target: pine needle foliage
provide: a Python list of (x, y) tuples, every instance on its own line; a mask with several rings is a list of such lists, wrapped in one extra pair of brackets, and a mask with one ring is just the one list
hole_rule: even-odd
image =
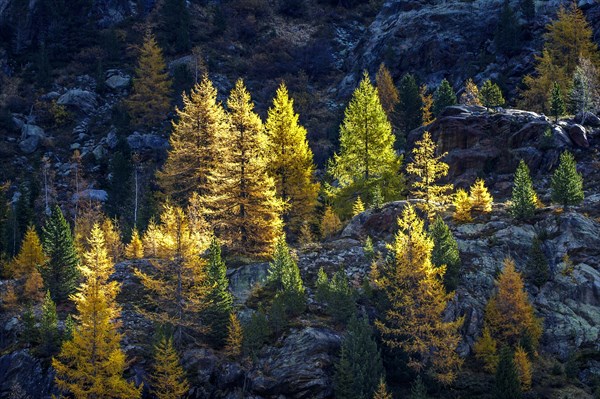
[(50, 291), (53, 300), (57, 303), (61, 303), (67, 300), (70, 294), (74, 293), (76, 289), (80, 274), (78, 269), (79, 259), (75, 247), (70, 227), (64, 217), (60, 208), (55, 206), (43, 229), (43, 246), (47, 259), (40, 269), (44, 282), (45, 288)]
[(202, 332), (206, 331), (206, 327), (201, 324), (201, 312), (209, 305), (206, 299), (209, 292), (207, 284), (207, 262), (199, 256), (206, 250), (207, 240), (204, 235), (193, 228), (187, 215), (181, 208), (166, 204), (160, 218), (160, 224), (156, 226), (157, 234), (157, 260), (153, 262), (154, 270), (147, 273), (137, 269), (134, 272), (148, 292), (147, 299), (153, 311), (139, 310), (146, 316), (160, 325), (168, 325), (174, 329), (174, 345), (182, 345), (185, 334), (189, 331)]
[(340, 128), (340, 152), (335, 154), (329, 167), (332, 174), (342, 187), (379, 178), (385, 174), (396, 170), (397, 158), (394, 149), (395, 138), (392, 132), (392, 127), (380, 102), (377, 89), (373, 86), (367, 73), (365, 72), (358, 88), (354, 91), (353, 96), (345, 112), (345, 117)]
[(206, 73), (192, 89), (189, 95), (184, 94), (182, 99), (183, 103), (183, 109), (176, 109), (177, 118), (172, 125), (172, 131), (169, 139), (170, 147), (166, 161), (161, 171), (157, 172), (157, 178), (164, 195), (170, 199), (175, 205), (182, 206), (187, 205), (193, 192), (197, 192), (201, 196), (211, 195), (214, 191), (214, 181), (209, 178), (217, 168), (222, 160), (223, 140), (229, 133), (230, 127), (228, 118), (222, 105), (217, 99), (217, 91)]
[(208, 250), (207, 279), (207, 284), (208, 290), (207, 301), (210, 303), (203, 313), (203, 317), (210, 330), (209, 335), (212, 342), (218, 347), (224, 346), (227, 336), (227, 327), (230, 321), (230, 315), (233, 309), (233, 297), (229, 290), (229, 281), (226, 274), (227, 270), (226, 265), (221, 256), (221, 248), (217, 238), (213, 236)]
[(139, 398), (142, 390), (122, 378), (126, 365), (125, 356), (120, 346), (122, 335), (118, 332), (120, 311), (115, 298), (120, 290), (119, 283), (108, 280), (115, 270), (105, 247), (102, 229), (96, 224), (92, 230), (88, 242), (89, 249), (83, 256), (83, 262), (80, 268), (83, 279), (77, 293), (72, 296), (77, 308), (77, 323), (71, 340), (65, 342), (58, 357), (51, 362), (56, 372), (55, 382), (60, 390), (71, 394), (76, 398), (120, 398), (124, 399)]
[(502, 92), (499, 86), (490, 80), (486, 80), (482, 86), (479, 94), (481, 103), (484, 107), (488, 108), (494, 108), (504, 106), (505, 102)]
[(470, 77), (465, 83), (465, 87), (464, 91), (461, 95), (460, 100), (461, 104), (472, 106), (481, 106), (480, 95), (479, 90), (477, 86)]
[(453, 203), (454, 201), (455, 211), (453, 217), (456, 222), (463, 223), (467, 223), (472, 221), (471, 211), (472, 205), (470, 198), (468, 194), (465, 190), (460, 189), (455, 193)]
[(485, 185), (485, 181), (479, 177), (475, 182), (470, 188), (469, 197), (473, 212), (488, 213), (492, 211), (493, 198)]
[(459, 251), (457, 242), (454, 237), (448, 226), (439, 215), (429, 226), (429, 232), (434, 244), (431, 254), (431, 261), (434, 266), (442, 268), (445, 264), (446, 269), (443, 280), (445, 288), (449, 292), (455, 290), (458, 284), (461, 263)]
[(153, 35), (149, 32), (144, 36), (144, 41), (141, 47), (132, 87), (132, 92), (126, 102), (128, 111), (135, 126), (151, 127), (165, 120), (170, 109), (170, 105), (171, 83), (161, 49), (158, 45)]
[(535, 315), (534, 309), (528, 298), (521, 274), (516, 270), (514, 261), (507, 257), (504, 261), (504, 267), (497, 281), (497, 291), (490, 299), (485, 310), (484, 324), (488, 327), (493, 338), (503, 345), (508, 345), (515, 347), (526, 335), (531, 339), (534, 350), (537, 345), (542, 334), (542, 322)]
[(37, 269), (44, 264), (46, 260), (39, 237), (34, 227), (30, 225), (26, 232), (19, 252), (12, 262), (12, 274), (17, 278), (25, 276), (29, 276), (34, 273), (37, 273)]
[(515, 173), (513, 187), (511, 204), (509, 209), (514, 218), (521, 219), (525, 219), (533, 216), (537, 201), (537, 196), (534, 190), (529, 171), (529, 169), (525, 162), (521, 160)]
[(132, 236), (130, 242), (125, 249), (125, 254), (127, 258), (133, 260), (138, 259), (142, 259), (144, 256), (144, 248), (143, 243), (140, 237), (137, 229), (133, 229)]
[(576, 166), (576, 162), (573, 155), (569, 151), (564, 151), (560, 157), (559, 165), (552, 176), (551, 185), (551, 196), (553, 201), (565, 207), (572, 205), (576, 205), (582, 202), (584, 198), (583, 183), (583, 178), (581, 173), (577, 172)]
[(522, 396), (522, 392), (519, 379), (518, 371), (515, 365), (513, 353), (509, 347), (505, 346), (501, 349), (495, 377), (494, 399), (520, 399)]
[(433, 141), (429, 132), (425, 131), (421, 140), (417, 141), (413, 150), (413, 161), (406, 166), (407, 172), (415, 176), (412, 186), (411, 194), (416, 198), (425, 200), (424, 204), (421, 205), (424, 211), (427, 212), (429, 219), (433, 218), (439, 206), (448, 201), (449, 196), (448, 192), (452, 190), (453, 184), (439, 184), (438, 181), (449, 173), (449, 165), (445, 163), (441, 160), (448, 154), (444, 153), (436, 156), (436, 145)]
[(299, 124), (298, 120), (299, 116), (294, 111), (293, 100), (289, 96), (287, 88), (283, 82), (277, 91), (265, 123), (266, 143), (264, 152), (267, 160), (268, 173), (274, 179), (277, 196), (287, 203), (287, 207), (284, 213), (284, 221), (288, 230), (297, 234), (303, 222), (311, 219), (319, 189), (319, 184), (314, 182), (314, 176), (315, 166), (313, 162), (313, 154), (308, 144), (306, 129)]
[(179, 356), (173, 345), (172, 338), (163, 337), (154, 347), (154, 363), (150, 378), (152, 383), (151, 392), (155, 395), (157, 399), (179, 399), (185, 396), (188, 392), (190, 387), (186, 377), (186, 374), (181, 364)]
[(450, 383), (455, 379), (462, 360), (455, 351), (460, 339), (458, 329), (462, 323), (462, 319), (449, 322), (443, 321), (443, 314), (451, 295), (446, 293), (441, 282), (445, 273), (445, 267), (435, 267), (430, 260), (434, 244), (424, 229), (424, 221), (418, 217), (413, 207), (408, 205), (404, 209), (398, 221), (399, 229), (392, 247), (395, 257), (393, 267), (383, 270), (377, 281), (377, 286), (383, 290), (390, 304), (381, 320), (377, 320), (376, 324), (382, 335), (383, 342), (389, 347), (403, 349), (409, 356), (408, 366), (418, 372), (428, 368), (436, 380), (444, 384)]
[(348, 324), (345, 336), (342, 342), (340, 359), (336, 366), (334, 381), (336, 398), (347, 399), (369, 399), (373, 397), (384, 372), (381, 356), (376, 343), (372, 336), (372, 329), (367, 320), (353, 316)]
[(453, 89), (449, 82), (445, 79), (443, 79), (438, 87), (435, 92), (433, 98), (433, 112), (436, 117), (443, 111), (446, 107), (456, 105), (457, 101), (456, 94)]
[(243, 338), (244, 334), (239, 320), (235, 312), (231, 312), (229, 318), (229, 323), (227, 329), (227, 339), (225, 347), (225, 351), (229, 357), (235, 358), (240, 356), (242, 350)]

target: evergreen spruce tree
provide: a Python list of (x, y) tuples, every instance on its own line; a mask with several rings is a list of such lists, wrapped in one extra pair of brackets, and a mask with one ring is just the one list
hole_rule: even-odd
[(38, 347), (36, 351), (38, 355), (45, 358), (53, 356), (58, 352), (60, 343), (60, 336), (58, 328), (58, 319), (56, 311), (56, 306), (51, 297), (48, 291), (42, 303), (42, 310), (39, 328), (40, 345)]
[(566, 110), (565, 103), (563, 99), (561, 89), (557, 82), (554, 82), (552, 88), (550, 106), (551, 115), (555, 117), (555, 122), (558, 122), (558, 119), (564, 114)]
[(210, 304), (203, 314), (205, 320), (207, 325), (210, 329), (209, 336), (215, 346), (220, 347), (224, 345), (227, 337), (227, 327), (230, 321), (230, 316), (233, 306), (233, 298), (229, 290), (229, 281), (226, 274), (227, 270), (226, 264), (221, 257), (221, 248), (217, 238), (213, 237), (208, 250), (207, 280), (207, 284), (209, 291), (207, 298)]
[(565, 150), (560, 157), (560, 162), (552, 177), (551, 184), (551, 196), (553, 201), (560, 204), (564, 207), (578, 204), (584, 199), (583, 184), (583, 178), (581, 173), (577, 172), (576, 166), (576, 162), (572, 154)]
[(165, 37), (169, 46), (166, 48), (171, 48), (179, 53), (190, 50), (190, 24), (191, 20), (187, 4), (185, 0), (165, 0), (162, 5), (161, 9), (163, 20), (162, 26), (163, 28)]
[(384, 198), (382, 192), (380, 184), (376, 184), (372, 191), (371, 209), (372, 208), (377, 210), (379, 209), (383, 206), (384, 202)]
[(410, 394), (409, 399), (428, 399), (429, 397), (427, 393), (427, 388), (422, 379), (420, 375), (418, 375), (416, 379), (411, 386), (411, 390)]
[(600, 109), (600, 73), (598, 69), (590, 59), (580, 57), (579, 62), (573, 74), (572, 85), (569, 95), (570, 108), (573, 113), (577, 115), (582, 114), (581, 123), (584, 123), (589, 112), (593, 113)]
[(210, 195), (214, 193), (216, 182), (208, 178), (218, 167), (223, 149), (223, 138), (229, 134), (230, 130), (228, 118), (222, 106), (217, 100), (217, 92), (207, 75), (204, 75), (200, 83), (196, 84), (189, 95), (183, 95), (183, 109), (177, 109), (177, 121), (173, 123), (172, 132), (169, 139), (170, 147), (166, 161), (161, 171), (157, 173), (158, 182), (165, 196), (169, 197), (176, 205), (183, 206), (187, 205), (193, 192), (197, 192), (201, 197)]
[(534, 190), (530, 176), (528, 167), (523, 160), (521, 160), (516, 171), (514, 178), (513, 188), (510, 211), (513, 216), (518, 219), (525, 219), (532, 216), (536, 207), (537, 196)]
[(518, 19), (511, 6), (509, 0), (505, 0), (502, 8), (500, 12), (499, 20), (496, 29), (494, 40), (497, 47), (500, 52), (506, 54), (513, 54), (518, 48), (520, 42), (521, 30)]
[(209, 304), (206, 299), (208, 294), (206, 261), (200, 257), (207, 247), (207, 240), (203, 233), (194, 229), (188, 217), (181, 208), (165, 204), (160, 223), (156, 228), (158, 232), (157, 259), (154, 263), (154, 270), (149, 274), (136, 269), (134, 272), (148, 292), (147, 302), (152, 310), (140, 309), (145, 316), (160, 324), (170, 325), (174, 330), (173, 340), (176, 345), (181, 345), (186, 335), (191, 332), (198, 332), (204, 330), (201, 315)]
[(222, 159), (208, 179), (214, 188), (212, 195), (206, 195), (205, 206), (216, 232), (232, 253), (256, 256), (266, 256), (270, 254), (277, 238), (282, 232), (282, 224), (281, 215), (284, 209), (284, 203), (277, 197), (274, 180), (269, 176), (264, 152), (265, 140), (262, 123), (258, 115), (254, 112), (250, 95), (240, 78), (233, 89), (227, 102), (231, 129), (229, 134), (224, 136), (222, 144)]
[(372, 336), (372, 329), (367, 320), (353, 316), (349, 323), (342, 343), (340, 360), (336, 366), (336, 370), (334, 378), (335, 394), (336, 398), (345, 399), (371, 399), (375, 393), (384, 372), (381, 356), (376, 343)]
[(399, 84), (399, 94), (400, 100), (397, 107), (398, 109), (398, 115), (404, 135), (401, 139), (399, 136), (397, 140), (401, 146), (405, 143), (405, 138), (408, 133), (422, 124), (423, 118), (422, 111), (423, 101), (420, 95), (419, 87), (414, 76), (410, 74), (405, 74), (402, 78)]
[(47, 259), (44, 265), (40, 269), (46, 289), (50, 291), (53, 300), (57, 303), (61, 303), (67, 300), (76, 289), (79, 277), (79, 271), (78, 267), (79, 259), (77, 255), (70, 227), (64, 217), (60, 208), (55, 206), (50, 217), (47, 221), (43, 229), (43, 246)]
[(135, 71), (136, 76), (133, 81), (132, 91), (126, 103), (133, 124), (137, 126), (151, 127), (166, 119), (170, 108), (170, 101), (171, 83), (166, 69), (166, 65), (161, 50), (152, 34), (147, 33), (144, 38), (144, 42), (141, 48), (137, 67)]
[(448, 200), (448, 191), (452, 190), (452, 184), (437, 184), (437, 181), (448, 174), (449, 165), (440, 160), (446, 156), (446, 152), (436, 157), (436, 146), (431, 137), (430, 133), (425, 131), (421, 140), (416, 142), (413, 151), (413, 161), (407, 165), (406, 169), (408, 173), (415, 175), (415, 180), (412, 184), (412, 190), (411, 194), (417, 198), (425, 199), (425, 203), (421, 205), (431, 219), (434, 215), (438, 207)]
[(491, 82), (491, 80), (486, 80), (483, 85), (480, 91), (479, 95), (481, 103), (484, 107), (489, 108), (501, 107), (505, 104), (505, 100), (502, 94), (501, 90), (497, 84)]
[(267, 138), (264, 153), (266, 157), (269, 175), (274, 179), (277, 196), (288, 204), (283, 216), (286, 227), (290, 232), (297, 233), (304, 221), (309, 220), (312, 216), (318, 192), (318, 184), (314, 182), (314, 176), (315, 166), (313, 162), (313, 154), (308, 145), (306, 129), (297, 123), (299, 116), (294, 112), (293, 101), (289, 96), (286, 86), (282, 83), (278, 89), (272, 105), (268, 112), (265, 128)]
[(348, 279), (344, 269), (339, 269), (332, 277), (328, 284), (325, 295), (327, 302), (327, 313), (332, 316), (335, 321), (339, 323), (347, 323), (356, 312), (355, 293), (352, 287), (350, 287)]
[(531, 249), (529, 253), (529, 258), (527, 264), (527, 269), (529, 278), (536, 286), (540, 287), (548, 281), (550, 277), (550, 273), (548, 260), (542, 249), (540, 240), (536, 237), (533, 241)]
[(386, 114), (392, 126), (397, 118), (395, 117), (396, 107), (399, 101), (399, 94), (397, 89), (394, 84), (393, 80), (389, 71), (383, 62), (380, 66), (376, 76), (376, 81), (377, 91), (382, 107)]
[(522, 395), (518, 373), (514, 361), (513, 353), (509, 347), (505, 346), (500, 351), (499, 361), (496, 372), (494, 395), (494, 399), (520, 399)]
[(441, 267), (445, 265), (446, 269), (444, 276), (444, 285), (447, 291), (453, 291), (457, 288), (461, 262), (459, 252), (458, 245), (452, 233), (447, 225), (440, 216), (437, 216), (429, 227), (429, 233), (433, 241), (433, 248), (431, 254), (431, 261), (434, 266)]
[(81, 270), (84, 280), (73, 299), (78, 310), (78, 323), (73, 333), (73, 338), (63, 344), (60, 354), (51, 362), (56, 372), (55, 381), (59, 389), (78, 398), (120, 398), (125, 399), (140, 398), (141, 390), (123, 378), (126, 362), (125, 356), (120, 347), (121, 335), (118, 331), (120, 325), (119, 321), (120, 309), (115, 299), (120, 289), (118, 282), (108, 280), (114, 271), (114, 266), (110, 261), (105, 247), (103, 235), (99, 225), (94, 225), (89, 240), (89, 251), (84, 254)]
[(243, 340), (242, 347), (245, 354), (254, 357), (267, 341), (271, 333), (269, 326), (268, 321), (264, 312), (260, 307), (258, 311), (254, 312), (246, 324), (243, 329)]
[(306, 299), (305, 296), (305, 290), (296, 261), (293, 258), (289, 248), (286, 242), (285, 235), (282, 235), (277, 241), (273, 257), (273, 262), (269, 264), (268, 277), (268, 284), (277, 291), (277, 295), (280, 299), (286, 313), (293, 316), (299, 314), (304, 308)]
[(133, 181), (133, 164), (131, 158), (122, 151), (116, 151), (110, 161), (109, 167), (110, 179), (107, 189), (107, 193), (109, 199), (106, 204), (106, 208), (108, 215), (112, 218), (125, 220), (128, 223), (133, 222), (134, 194)]
[(457, 103), (456, 95), (452, 87), (449, 82), (444, 78), (434, 93), (433, 112), (436, 117), (443, 111), (446, 107), (454, 105)]
[(393, 265), (383, 270), (376, 282), (378, 288), (384, 291), (389, 304), (381, 320), (377, 320), (376, 324), (382, 335), (383, 342), (390, 348), (400, 348), (409, 355), (408, 366), (419, 372), (427, 367), (434, 378), (445, 385), (454, 381), (462, 361), (455, 350), (460, 340), (458, 329), (462, 323), (462, 319), (454, 321), (444, 321), (443, 314), (451, 295), (446, 293), (441, 282), (444, 278), (445, 268), (432, 266), (431, 255), (434, 245), (433, 241), (424, 230), (424, 223), (417, 215), (413, 207), (409, 205), (404, 208), (398, 223), (400, 228), (397, 234), (393, 249), (395, 261)]
[(179, 399), (185, 396), (188, 392), (190, 387), (187, 381), (184, 369), (181, 365), (179, 356), (173, 345), (172, 339), (163, 337), (154, 348), (154, 363), (150, 378), (151, 380), (151, 390), (157, 399)]

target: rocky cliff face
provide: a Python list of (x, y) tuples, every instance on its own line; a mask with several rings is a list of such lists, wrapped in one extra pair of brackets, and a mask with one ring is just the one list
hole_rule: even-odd
[[(386, 0), (379, 13), (359, 41), (347, 63), (352, 73), (345, 78), (341, 85), (341, 92), (347, 95), (353, 90), (363, 68), (375, 74), (380, 62), (386, 62), (399, 79), (401, 74), (408, 72), (416, 74), (430, 87), (435, 88), (445, 77), (458, 89), (467, 78), (472, 77), (477, 84), (487, 79), (497, 79), (501, 76), (504, 88), (513, 94), (522, 77), (534, 69), (534, 51), (541, 48), (544, 26), (555, 14), (559, 6), (570, 2), (560, 0), (536, 1), (536, 16), (534, 21), (519, 20), (524, 26), (526, 38), (523, 43), (523, 51), (509, 57), (498, 52), (493, 41), (503, 0), (480, 0), (470, 1), (448, 0), (443, 1), (413, 0)], [(586, 12), (596, 31), (600, 32), (600, 4), (591, 0), (582, 0), (577, 3)], [(511, 6), (518, 12), (520, 2), (511, 0)]]

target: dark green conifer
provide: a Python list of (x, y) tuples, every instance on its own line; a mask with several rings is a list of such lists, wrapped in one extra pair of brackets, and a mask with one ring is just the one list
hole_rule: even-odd
[(227, 327), (229, 323), (230, 314), (233, 308), (233, 299), (232, 295), (229, 291), (229, 281), (226, 274), (227, 270), (226, 265), (221, 256), (221, 248), (217, 238), (213, 236), (208, 252), (207, 283), (210, 288), (207, 299), (210, 303), (209, 307), (205, 310), (204, 315), (207, 324), (210, 328), (209, 338), (218, 347), (224, 346), (227, 336)]
[(560, 87), (556, 81), (555, 81), (552, 88), (551, 95), (551, 113), (555, 118), (555, 122), (558, 122), (558, 120), (566, 111), (566, 106), (562, 96), (562, 93)]
[(186, 4), (186, 0), (165, 0), (162, 7), (163, 21), (163, 29), (168, 45), (164, 48), (171, 48), (176, 53), (184, 52), (190, 50), (190, 14)]
[(383, 365), (380, 352), (375, 341), (372, 336), (372, 329), (367, 320), (363, 318), (358, 318), (354, 315), (349, 322), (346, 334), (342, 342), (340, 360), (336, 366), (335, 380), (335, 390), (336, 398), (345, 399), (371, 399), (377, 388), (379, 382), (384, 372)]
[(581, 173), (577, 172), (576, 166), (576, 162), (572, 154), (565, 150), (561, 155), (559, 165), (552, 176), (551, 185), (551, 196), (553, 201), (560, 204), (565, 207), (578, 204), (584, 199), (583, 184), (583, 178)]
[(429, 226), (429, 233), (432, 238), (434, 243), (434, 247), (432, 251), (431, 260), (436, 267), (446, 265), (446, 272), (444, 276), (444, 285), (447, 291), (451, 291), (455, 290), (457, 286), (461, 262), (457, 243), (447, 224), (443, 221), (441, 217), (437, 216), (433, 223)]
[(327, 312), (333, 317), (336, 322), (345, 323), (356, 313), (355, 296), (355, 292), (350, 286), (345, 271), (340, 268), (332, 277), (329, 283), (327, 293)]
[(54, 355), (58, 352), (60, 345), (60, 337), (58, 327), (58, 320), (56, 310), (56, 306), (52, 299), (49, 291), (48, 290), (42, 304), (42, 310), (39, 330), (40, 344), (37, 349), (37, 353), (42, 357), (50, 357)]
[(522, 395), (518, 373), (514, 361), (514, 357), (510, 347), (504, 346), (500, 352), (499, 362), (496, 370), (494, 396), (495, 399), (520, 399)]
[(502, 92), (498, 85), (494, 83), (490, 80), (486, 80), (483, 85), (479, 92), (480, 101), (484, 107), (489, 108), (500, 107), (505, 104), (505, 100), (502, 94)]
[(452, 87), (449, 82), (444, 78), (441, 83), (436, 90), (434, 94), (433, 111), (434, 115), (438, 116), (446, 107), (454, 105), (457, 103), (457, 98), (455, 93)]
[(411, 392), (409, 398), (410, 399), (429, 399), (428, 393), (427, 392), (427, 388), (422, 379), (420, 375), (419, 374), (411, 386)]
[(78, 284), (79, 274), (78, 266), (79, 260), (75, 247), (70, 227), (65, 219), (61, 210), (58, 206), (55, 206), (50, 217), (47, 221), (43, 229), (42, 242), (43, 240), (43, 248), (48, 260), (40, 269), (44, 282), (45, 288), (50, 291), (52, 298), (55, 303), (61, 303), (67, 300), (70, 294), (74, 293)]
[(246, 355), (256, 356), (257, 353), (268, 340), (271, 333), (266, 315), (260, 307), (251, 317), (243, 329), (243, 350)]
[(536, 237), (533, 241), (529, 255), (529, 259), (527, 263), (527, 268), (530, 279), (536, 286), (540, 287), (548, 281), (550, 274), (548, 260), (542, 249), (540, 240)]
[(497, 48), (501, 53), (510, 54), (514, 53), (519, 48), (521, 32), (518, 20), (510, 4), (509, 0), (505, 0), (501, 10), (495, 34), (495, 41)]
[(422, 120), (422, 109), (423, 103), (420, 94), (418, 85), (414, 76), (410, 74), (405, 74), (400, 81), (398, 90), (400, 100), (397, 106), (398, 115), (400, 119), (399, 124), (402, 128), (404, 136), (400, 137), (397, 137), (396, 143), (398, 147), (402, 147), (405, 143), (405, 135), (409, 133), (412, 130), (421, 126)]
[(533, 187), (528, 167), (525, 162), (521, 160), (515, 173), (514, 180), (510, 211), (513, 216), (518, 219), (525, 219), (532, 216), (536, 207), (537, 197)]
[(293, 258), (285, 239), (285, 235), (281, 235), (276, 244), (272, 262), (269, 266), (269, 270), (268, 285), (276, 291), (276, 296), (284, 307), (286, 312), (290, 316), (294, 316), (300, 314), (304, 309), (306, 301), (305, 294), (305, 289), (300, 275), (300, 271), (296, 262)]

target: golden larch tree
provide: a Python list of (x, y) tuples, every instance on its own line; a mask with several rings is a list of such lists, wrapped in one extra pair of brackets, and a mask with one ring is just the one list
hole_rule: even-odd
[(482, 335), (477, 340), (474, 345), (474, 350), (476, 358), (483, 362), (484, 366), (484, 370), (490, 373), (495, 373), (499, 358), (496, 341), (493, 338), (488, 327), (484, 327)]
[(449, 198), (449, 191), (453, 189), (453, 184), (439, 184), (438, 181), (449, 173), (449, 165), (445, 163), (441, 160), (448, 154), (444, 153), (436, 156), (436, 145), (433, 141), (429, 132), (425, 131), (421, 140), (415, 143), (415, 147), (412, 151), (413, 159), (406, 167), (407, 172), (415, 176), (412, 186), (411, 194), (415, 197), (426, 201), (421, 205), (423, 210), (427, 212), (429, 218), (433, 218), (439, 206), (447, 202)]
[(185, 371), (181, 365), (179, 356), (173, 345), (172, 339), (163, 337), (154, 348), (154, 363), (151, 375), (151, 390), (157, 399), (179, 399), (185, 396), (189, 391), (190, 387), (186, 377)]
[(593, 39), (593, 31), (584, 14), (578, 7), (576, 2), (572, 2), (568, 8), (561, 6), (555, 19), (547, 27), (547, 31), (544, 37), (546, 41), (541, 56), (536, 57), (537, 64), (534, 76), (528, 75), (522, 80), (525, 86), (520, 106), (526, 109), (550, 114), (551, 91), (556, 81), (562, 93), (567, 93), (572, 84), (572, 77), (580, 57), (589, 59), (597, 65), (600, 61), (600, 53), (597, 45)]
[(230, 252), (254, 256), (265, 256), (271, 253), (277, 238), (282, 232), (282, 215), (284, 204), (277, 196), (273, 178), (268, 175), (264, 149), (266, 140), (260, 118), (253, 110), (254, 106), (250, 94), (240, 78), (231, 92), (227, 103), (231, 128), (230, 134), (225, 137), (222, 144), (224, 149), (222, 159), (214, 171), (209, 177), (214, 188), (212, 193), (204, 198), (205, 207), (216, 233)]
[(481, 102), (479, 98), (479, 90), (477, 86), (470, 77), (465, 83), (465, 89), (460, 98), (460, 102), (465, 105), (474, 106), (482, 106)]
[(485, 185), (485, 181), (479, 177), (475, 182), (470, 188), (469, 197), (473, 211), (484, 213), (488, 213), (492, 211), (493, 198)]
[(458, 222), (463, 223), (471, 222), (472, 218), (471, 214), (472, 204), (469, 196), (467, 192), (462, 189), (458, 189), (454, 196), (453, 203), (455, 207), (455, 211), (453, 215), (453, 219)]
[(153, 311), (139, 310), (147, 317), (160, 324), (171, 325), (174, 329), (174, 340), (176, 345), (181, 345), (185, 333), (190, 331), (203, 332), (200, 314), (209, 304), (205, 301), (209, 287), (206, 287), (206, 262), (200, 256), (208, 246), (207, 237), (191, 228), (188, 217), (182, 208), (177, 207), (166, 204), (160, 218), (161, 223), (157, 225), (158, 235), (157, 260), (153, 262), (154, 270), (148, 273), (136, 269), (135, 274), (148, 292), (148, 302), (152, 305)]
[(394, 114), (396, 107), (399, 102), (399, 94), (388, 69), (382, 62), (376, 75), (376, 82), (377, 90), (381, 104), (390, 122), (393, 123), (394, 118)]
[(217, 91), (208, 77), (204, 75), (201, 81), (193, 87), (189, 95), (183, 94), (183, 109), (176, 109), (177, 118), (172, 127), (172, 131), (169, 139), (170, 147), (166, 161), (161, 171), (157, 173), (158, 182), (165, 196), (169, 198), (175, 205), (186, 206), (192, 193), (196, 192), (201, 196), (212, 195), (214, 179), (208, 178), (216, 169), (221, 161), (222, 153), (226, 149), (223, 145), (223, 138), (230, 134), (229, 120), (222, 105), (217, 99)]
[(435, 267), (430, 260), (434, 244), (424, 228), (424, 221), (419, 218), (411, 205), (407, 205), (398, 220), (399, 228), (392, 248), (395, 255), (395, 264), (381, 271), (376, 283), (378, 287), (384, 291), (391, 306), (384, 312), (384, 318), (375, 322), (382, 335), (383, 342), (391, 348), (400, 348), (409, 355), (408, 365), (417, 372), (429, 367), (434, 378), (444, 384), (450, 383), (456, 378), (457, 372), (463, 361), (455, 351), (461, 338), (458, 330), (462, 324), (462, 319), (449, 322), (444, 321), (443, 314), (454, 293), (446, 293), (442, 283), (446, 266)]
[(421, 107), (422, 119), (422, 125), (427, 125), (431, 123), (435, 120), (432, 110), (433, 104), (433, 93), (428, 93), (428, 89), (427, 85), (423, 84), (419, 89), (419, 93), (422, 105)]
[(105, 245), (109, 255), (112, 259), (113, 262), (117, 262), (121, 259), (123, 252), (123, 244), (121, 238), (121, 233), (118, 222), (106, 217), (103, 221), (101, 225), (101, 229), (104, 235)]
[(228, 328), (228, 332), (226, 342), (225, 351), (227, 355), (233, 358), (237, 357), (241, 354), (243, 339), (243, 331), (239, 320), (236, 314), (233, 311), (230, 315), (230, 318)]
[(313, 162), (313, 154), (308, 144), (306, 129), (299, 124), (298, 120), (299, 116), (294, 112), (293, 101), (289, 96), (286, 86), (283, 82), (278, 89), (272, 105), (268, 112), (268, 116), (265, 125), (266, 138), (265, 153), (269, 175), (274, 179), (277, 195), (288, 204), (284, 213), (284, 221), (289, 231), (298, 232), (303, 222), (309, 220), (312, 216), (319, 188), (318, 184), (314, 182), (314, 176), (315, 166)]
[(144, 257), (144, 246), (141, 238), (140, 238), (138, 230), (134, 227), (132, 234), (130, 242), (125, 249), (125, 254), (128, 259), (140, 259)]
[(393, 399), (392, 395), (388, 392), (387, 386), (384, 379), (382, 378), (381, 378), (376, 391), (374, 394), (373, 399)]
[(132, 119), (132, 123), (137, 126), (151, 127), (166, 119), (170, 108), (171, 81), (168, 75), (167, 69), (162, 52), (153, 35), (149, 32), (144, 36), (144, 41), (141, 47), (130, 96), (126, 101), (127, 108)]
[(136, 388), (133, 383), (128, 382), (122, 377), (126, 366), (125, 355), (120, 346), (122, 336), (118, 331), (120, 324), (120, 309), (115, 299), (120, 289), (120, 283), (108, 280), (114, 271), (114, 267), (106, 250), (102, 231), (99, 226), (95, 225), (88, 240), (89, 249), (83, 256), (83, 262), (79, 267), (84, 280), (71, 299), (75, 302), (78, 314), (76, 318), (77, 323), (74, 329), (72, 339), (63, 344), (60, 354), (51, 362), (56, 372), (55, 380), (59, 389), (72, 395), (78, 399), (109, 398), (140, 398), (142, 388)]
[(340, 229), (342, 225), (340, 219), (331, 206), (327, 205), (325, 209), (321, 222), (321, 234), (323, 238), (328, 238), (333, 235), (337, 233)]
[(34, 273), (37, 273), (37, 268), (46, 262), (46, 257), (44, 254), (40, 239), (34, 227), (33, 226), (29, 226), (25, 235), (19, 252), (12, 262), (12, 274), (18, 278), (25, 276), (29, 276)]
[(522, 390), (527, 391), (531, 389), (532, 383), (532, 365), (528, 354), (522, 346), (518, 345), (516, 348), (514, 355), (514, 361), (517, 371)]
[(158, 258), (158, 250), (161, 232), (157, 224), (154, 219), (151, 219), (149, 223), (143, 236), (142, 241), (144, 252), (144, 256), (151, 258)]
[(485, 310), (484, 325), (488, 327), (493, 338), (501, 344), (516, 346), (526, 335), (536, 347), (542, 333), (542, 321), (535, 316), (534, 309), (528, 298), (521, 274), (516, 270), (514, 261), (507, 257), (504, 261), (504, 267), (497, 281), (497, 292), (492, 296), (487, 305)]

